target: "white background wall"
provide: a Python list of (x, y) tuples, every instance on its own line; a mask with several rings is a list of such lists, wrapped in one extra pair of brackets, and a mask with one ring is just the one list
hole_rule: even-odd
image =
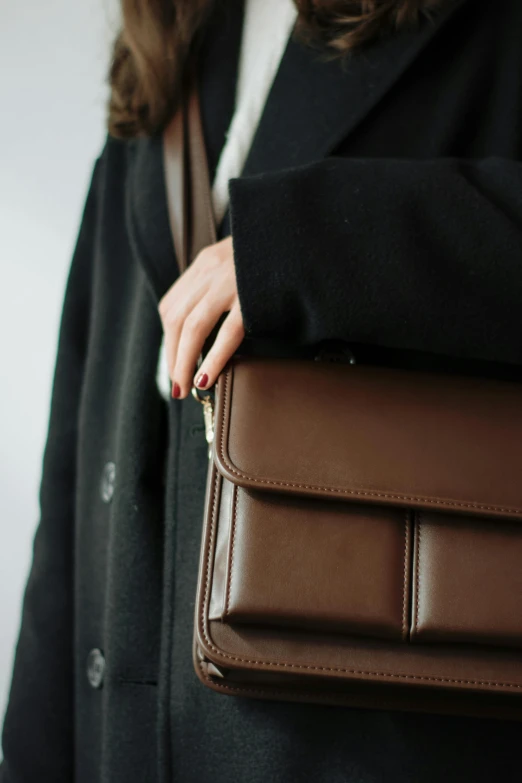
[(110, 42), (117, 25), (112, 0), (23, 0), (0, 0), (0, 477), (0, 722), (1, 726), (10, 680), (13, 653), (18, 631), (22, 593), (30, 563), (32, 539), (38, 518), (38, 487), (47, 422), (59, 318), (66, 276), (93, 161), (100, 151), (104, 137), (105, 74)]

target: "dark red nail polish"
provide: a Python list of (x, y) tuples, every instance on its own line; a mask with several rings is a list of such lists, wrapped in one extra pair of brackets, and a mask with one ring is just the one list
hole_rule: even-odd
[(172, 386), (172, 397), (175, 398), (179, 398), (181, 391), (180, 386), (175, 381)]
[(208, 382), (208, 375), (205, 373), (202, 374), (197, 377), (196, 381), (195, 385), (199, 388), (205, 388)]

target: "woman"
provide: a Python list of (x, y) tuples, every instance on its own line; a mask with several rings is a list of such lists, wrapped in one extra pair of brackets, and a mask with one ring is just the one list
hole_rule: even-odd
[[(226, 360), (242, 344), (257, 350), (296, 350), (336, 338), (353, 345), (359, 361), (417, 366), (448, 365), (467, 371), (519, 375), (522, 362), (522, 46), (522, 3), (513, 0), (417, 0), (296, 0), (295, 6), (280, 0), (222, 0), (123, 0), (124, 28), (114, 48), (108, 140), (95, 166), (65, 299), (41, 489), (41, 509), (3, 738), (2, 782), (223, 783), (227, 781), (418, 782), (519, 780), (515, 746), (521, 726), (507, 722), (269, 702), (222, 696), (201, 686), (190, 660), (194, 603), (207, 458), (200, 405), (189, 394), (202, 341), (226, 312), (211, 351), (197, 374), (204, 388), (212, 385)], [(205, 250), (179, 278), (169, 226), (162, 162), (161, 132), (173, 114), (185, 61), (196, 51), (204, 127), (217, 213), (225, 211), (218, 244)], [(167, 377), (173, 396), (159, 394)], [(163, 333), (166, 347), (157, 368)]]

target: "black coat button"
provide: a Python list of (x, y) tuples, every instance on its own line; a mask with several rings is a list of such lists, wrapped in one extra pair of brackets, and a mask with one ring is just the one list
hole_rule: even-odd
[(109, 503), (112, 499), (114, 493), (116, 476), (116, 467), (114, 462), (107, 462), (104, 467), (103, 470), (100, 488), (101, 499), (106, 503)]
[(103, 653), (98, 649), (96, 648), (91, 650), (87, 659), (87, 676), (89, 683), (92, 687), (97, 689), (101, 687), (103, 683), (105, 670), (105, 659)]

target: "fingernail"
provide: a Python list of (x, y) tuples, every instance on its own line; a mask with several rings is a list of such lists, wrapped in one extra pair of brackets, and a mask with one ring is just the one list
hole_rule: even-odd
[(175, 381), (172, 386), (172, 398), (179, 398), (181, 391), (180, 386)]
[(205, 388), (208, 382), (208, 375), (207, 373), (203, 373), (198, 376), (196, 380), (195, 385), (199, 388)]

